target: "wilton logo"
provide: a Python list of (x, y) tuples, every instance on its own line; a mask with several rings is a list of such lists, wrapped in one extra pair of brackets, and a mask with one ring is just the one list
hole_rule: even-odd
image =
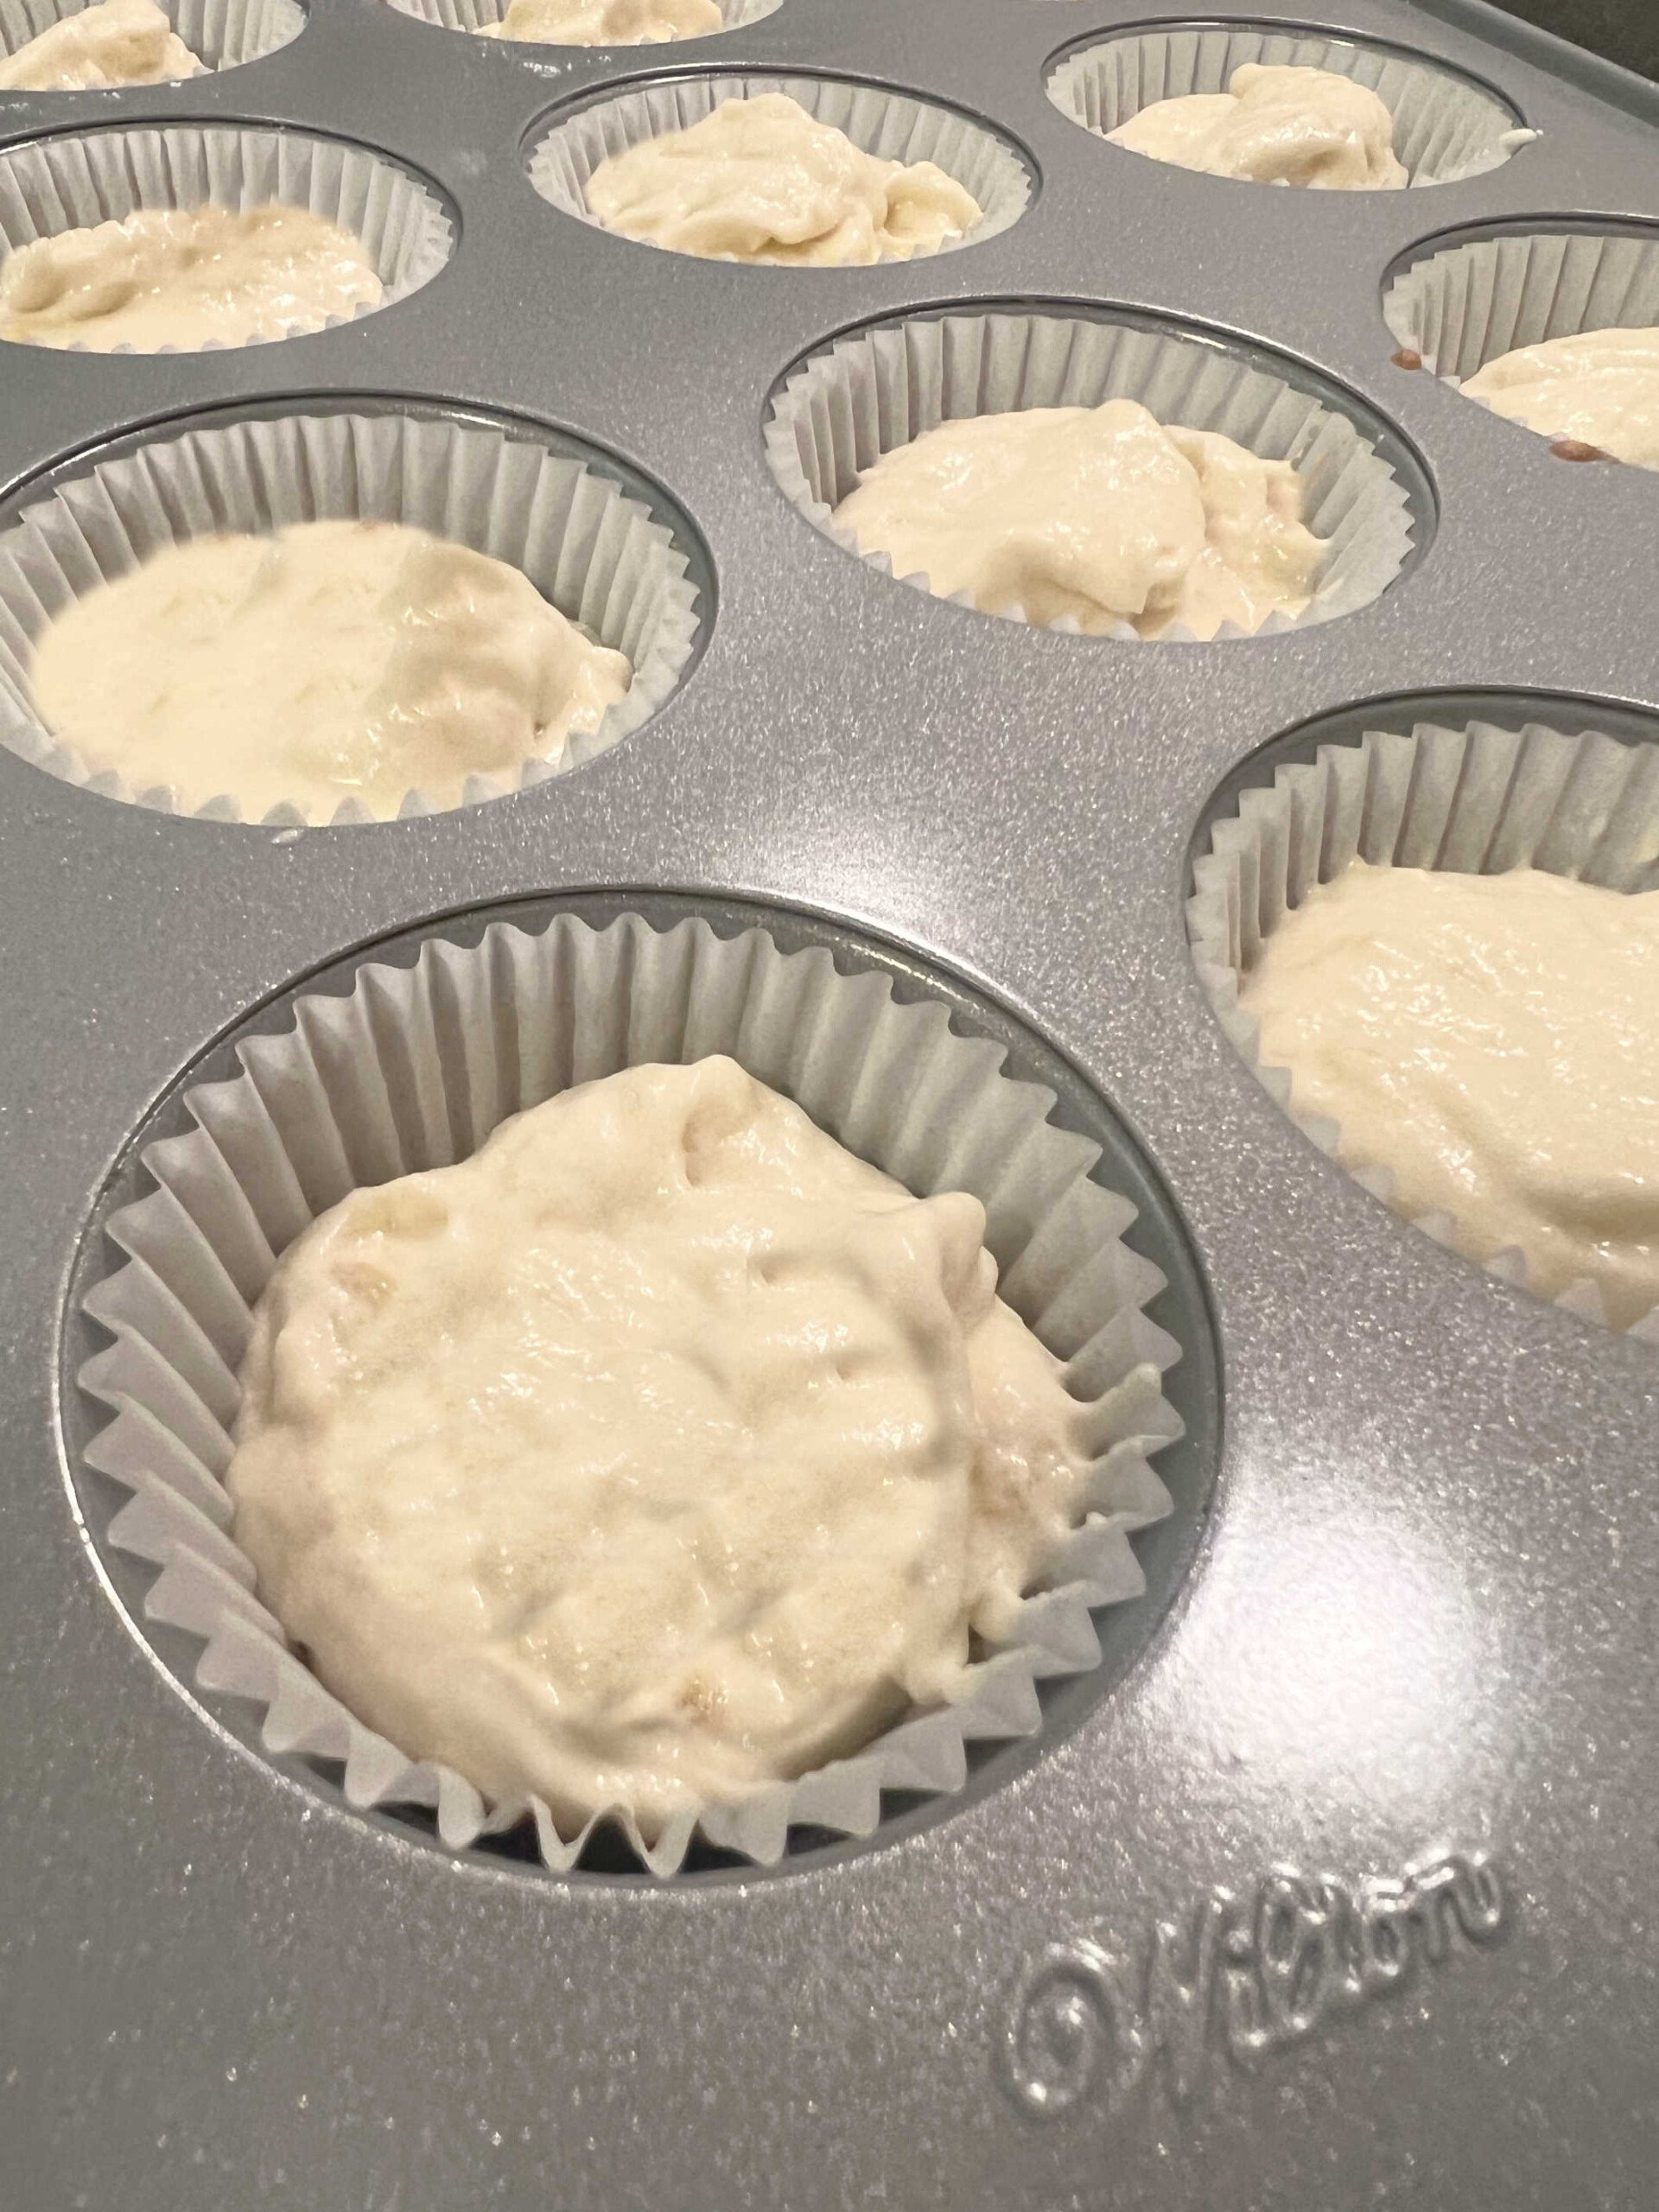
[(1427, 1966), (1442, 1966), (1461, 1944), (1484, 1948), (1502, 1939), (1510, 1919), (1510, 1899), (1498, 1870), (1482, 1856), (1448, 1855), (1395, 1881), (1368, 1880), (1357, 1887), (1281, 1870), (1262, 1878), (1248, 1903), (1219, 1888), (1205, 1893), (1182, 1929), (1156, 1922), (1137, 1968), (1086, 1937), (1050, 1946), (1022, 1978), (997, 2056), (1003, 2088), (1029, 2116), (1051, 2120), (1090, 2096), (1120, 2103), (1144, 2077), (1161, 2074), (1168, 2095), (1181, 2105), (1196, 2094), (1215, 2052), (1243, 2067), (1305, 2038), (1332, 2015), (1404, 1988)]

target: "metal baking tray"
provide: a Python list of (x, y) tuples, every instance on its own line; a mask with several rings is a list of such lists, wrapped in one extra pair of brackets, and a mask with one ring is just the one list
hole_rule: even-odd
[[(704, 48), (585, 54), (496, 47), (417, 23), (377, 0), (317, 0), (292, 45), (225, 76), (130, 93), (0, 97), (0, 143), (116, 121), (222, 117), (338, 132), (432, 177), (460, 217), (453, 264), (400, 307), (315, 337), (232, 353), (102, 360), (3, 348), (0, 499), (100, 442), (215, 404), (392, 395), (528, 417), (610, 453), (683, 508), (707, 546), (706, 651), (664, 713), (589, 766), (505, 801), (419, 820), (297, 833), (168, 817), (79, 791), (0, 752), (5, 1000), (0, 1044), (5, 1846), (0, 1862), (0, 2204), (17, 2210), (479, 2212), (486, 2206), (821, 2212), (844, 2207), (1506, 2208), (1638, 2212), (1659, 2194), (1656, 1888), (1659, 1884), (1659, 1517), (1650, 1502), (1659, 1380), (1652, 1351), (1529, 1300), (1410, 1230), (1312, 1148), (1241, 1065), (1204, 1001), (1182, 931), (1187, 857), (1213, 791), (1272, 741), (1483, 712), (1653, 734), (1659, 486), (1639, 470), (1579, 467), (1391, 358), (1378, 286), (1404, 248), (1450, 226), (1564, 213), (1659, 218), (1659, 92), (1469, 0), (1278, 0), (1268, 14), (1387, 38), (1486, 79), (1543, 136), (1501, 168), (1427, 192), (1334, 196), (1235, 189), (1108, 152), (1047, 102), (1044, 65), (1090, 31), (1194, 11), (1121, 0), (799, 0)], [(943, 986), (963, 1014), (1109, 1102), (1197, 1263), (1182, 1293), (1198, 1334), (1182, 1532), (1148, 1556), (1150, 1594), (1095, 1688), (958, 1796), (896, 1815), (874, 1839), (667, 1882), (445, 1854), (404, 1822), (353, 1815), (316, 1779), (282, 1770), (181, 1683), (78, 1510), (73, 1285), (136, 1132), (220, 1033), (359, 947), (468, 909), (615, 903), (671, 912), (696, 895)], [(1382, 600), (1328, 626), (1251, 641), (1144, 649), (1030, 632), (900, 589), (808, 528), (767, 472), (760, 425), (779, 373), (842, 326), (918, 306), (1039, 298), (1163, 310), (1291, 354), (1357, 393), (1421, 454), (1434, 496), (1432, 541)], [(562, 216), (526, 181), (526, 137), (558, 103), (660, 71), (753, 65), (863, 75), (987, 117), (1031, 154), (1039, 189), (1013, 229), (961, 254), (859, 271), (753, 271), (645, 251)]]

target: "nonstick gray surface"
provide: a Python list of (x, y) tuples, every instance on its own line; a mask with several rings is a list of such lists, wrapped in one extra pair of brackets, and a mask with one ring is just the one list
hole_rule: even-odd
[[(704, 543), (706, 652), (664, 712), (588, 766), (506, 800), (418, 820), (297, 832), (175, 818), (83, 791), (0, 751), (0, 893), (5, 910), (0, 1268), (5, 1826), (0, 1863), (0, 2202), (7, 2210), (482, 2212), (485, 2207), (791, 2212), (867, 2206), (1354, 2212), (1373, 2206), (1643, 2212), (1659, 2188), (1655, 2001), (1659, 1950), (1659, 1516), (1653, 1509), (1656, 1353), (1511, 1289), (1404, 1224), (1313, 1147), (1236, 1058), (1200, 992), (1182, 926), (1189, 855), (1218, 787), (1251, 753), (1322, 717), (1333, 735), (1472, 716), (1652, 736), (1659, 478), (1556, 460), (1547, 442), (1392, 363), (1379, 288), (1402, 250), (1450, 226), (1564, 214), (1659, 217), (1659, 95), (1468, 0), (1272, 9), (1446, 58), (1502, 90), (1542, 137), (1469, 183), (1356, 196), (1231, 187), (1105, 147), (1048, 104), (1044, 65), (1064, 44), (1154, 14), (1147, 0), (802, 0), (706, 45), (583, 54), (468, 40), (365, 0), (319, 0), (294, 44), (217, 79), (116, 94), (0, 96), (0, 139), (125, 120), (213, 117), (306, 126), (381, 148), (435, 180), (460, 217), (455, 258), (424, 291), (353, 327), (246, 351), (105, 359), (0, 348), (0, 483), (8, 496), (103, 442), (213, 406), (396, 395), (551, 424), (655, 486)], [(1102, 1670), (953, 1798), (902, 1806), (872, 1838), (802, 1847), (772, 1871), (712, 1865), (672, 1882), (445, 1852), (407, 1820), (349, 1811), (326, 1775), (265, 1757), (247, 1716), (215, 1707), (144, 1614), (81, 1471), (76, 1284), (103, 1263), (100, 1214), (133, 1185), (132, 1143), (214, 1042), (314, 973), (457, 912), (581, 904), (753, 918), (938, 991), (1082, 1102), (1098, 1093), (1174, 1287), (1189, 1424), (1170, 1535), (1146, 1546), (1149, 1595), (1109, 1624)], [(908, 591), (814, 531), (778, 491), (760, 443), (768, 392), (804, 352), (865, 318), (995, 300), (1097, 302), (1164, 312), (1286, 353), (1356, 394), (1420, 454), (1433, 498), (1421, 558), (1374, 605), (1321, 628), (1213, 645), (1120, 644), (1032, 631)], [(982, 247), (862, 270), (748, 270), (651, 251), (543, 204), (524, 175), (526, 141), (556, 105), (656, 71), (746, 65), (860, 74), (968, 108), (1027, 149), (1040, 182), (1024, 219)]]

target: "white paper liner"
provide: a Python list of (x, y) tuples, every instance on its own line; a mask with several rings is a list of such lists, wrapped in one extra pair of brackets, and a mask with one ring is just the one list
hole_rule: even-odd
[[(273, 203), (305, 209), (341, 226), (364, 243), (384, 288), (380, 302), (356, 308), (357, 317), (396, 304), (431, 280), (445, 264), (454, 247), (452, 225), (437, 195), (397, 162), (352, 144), (283, 130), (179, 125), (97, 131), (28, 143), (0, 156), (0, 259), (44, 238), (156, 209), (192, 209), (210, 204), (239, 213)], [(156, 351), (222, 350), (220, 340), (200, 348), (162, 347)], [(334, 327), (353, 317), (334, 315), (315, 327)]]
[(1590, 231), (1576, 226), (1570, 229), (1517, 232), (1442, 246), (1407, 266), (1389, 284), (1383, 300), (1385, 320), (1402, 346), (1417, 352), (1429, 372), (1457, 388), (1489, 361), (1520, 347), (1605, 327), (1659, 327), (1659, 232)]
[(968, 189), (982, 209), (982, 219), (963, 234), (906, 257), (913, 262), (986, 240), (1008, 229), (1026, 209), (1032, 190), (1032, 177), (1020, 157), (988, 128), (951, 109), (878, 87), (830, 77), (746, 73), (681, 78), (607, 98), (563, 118), (536, 144), (529, 161), (530, 181), (546, 200), (596, 228), (604, 228), (587, 204), (586, 183), (601, 162), (652, 137), (691, 128), (728, 101), (785, 93), (819, 121), (840, 130), (861, 149), (880, 158), (909, 163), (930, 161)]
[[(299, 0), (158, 0), (182, 41), (213, 72), (237, 67), (287, 45), (304, 30), (306, 16)], [(0, 0), (0, 51), (9, 56), (63, 19), (81, 11), (92, 0)], [(19, 92), (0, 96), (10, 99), (52, 96)]]
[(1472, 177), (1503, 164), (1519, 145), (1539, 135), (1518, 126), (1518, 117), (1497, 95), (1424, 57), (1409, 58), (1386, 46), (1269, 24), (1230, 22), (1224, 24), (1186, 24), (1105, 38), (1065, 55), (1048, 76), (1047, 94), (1064, 114), (1103, 137), (1146, 107), (1166, 99), (1227, 91), (1233, 71), (1245, 63), (1317, 67), (1351, 77), (1377, 92), (1395, 118), (1394, 150), (1414, 188)]
[[(387, 4), (419, 21), (455, 32), (475, 34), (491, 29), (506, 16), (512, 0), (387, 0)], [(557, 41), (491, 40), (509, 50), (524, 53), (625, 51), (643, 55), (660, 55), (721, 33), (708, 32), (665, 41), (652, 41), (609, 49), (601, 47), (575, 48)], [(721, 32), (742, 29), (775, 12), (783, 0), (716, 0), (724, 19)]]
[[(1359, 740), (1319, 746), (1314, 762), (1278, 766), (1272, 784), (1243, 791), (1236, 813), (1213, 821), (1207, 851), (1196, 861), (1187, 922), (1198, 972), (1226, 1033), (1277, 1103), (1325, 1153), (1339, 1157), (1340, 1129), (1331, 1117), (1299, 1112), (1290, 1071), (1260, 1061), (1257, 1025), (1238, 1005), (1241, 983), (1263, 942), (1316, 885), (1333, 880), (1357, 857), (1376, 866), (1406, 866), (1491, 874), (1525, 866), (1627, 893), (1659, 887), (1659, 747), (1595, 734), (1571, 736), (1535, 722), (1514, 730), (1476, 721), (1457, 729), (1421, 721), (1408, 734), (1366, 731)], [(1506, 1281), (1527, 1287), (1527, 1263), (1518, 1249), (1488, 1255), (1448, 1213), (1414, 1216), (1415, 1225)], [(1607, 1319), (1599, 1288), (1587, 1280), (1571, 1286), (1553, 1302), (1603, 1324)], [(1350, 1170), (1366, 1189), (1394, 1205), (1394, 1179), (1384, 1166)], [(1659, 1308), (1639, 1319), (1627, 1333), (1659, 1344)]]
[[(632, 685), (592, 733), (572, 733), (557, 760), (530, 760), (514, 777), (473, 776), (460, 804), (480, 804), (584, 764), (638, 728), (665, 701), (690, 658), (697, 632), (696, 594), (671, 531), (606, 474), (537, 442), (532, 433), (392, 411), (364, 415), (288, 413), (190, 431), (99, 463), (24, 511), (0, 537), (0, 742), (52, 773), (111, 797), (170, 812), (181, 810), (170, 789), (134, 790), (110, 771), (94, 774), (44, 728), (32, 704), (26, 672), (34, 642), (73, 598), (130, 571), (159, 550), (209, 532), (269, 531), (322, 518), (364, 518), (410, 524), (519, 568), (556, 608), (632, 662)], [(226, 793), (194, 809), (200, 818), (240, 820), (236, 794)], [(261, 817), (269, 825), (299, 826), (309, 818), (299, 804), (281, 804)], [(330, 818), (337, 824), (376, 819), (359, 800), (346, 798)], [(400, 817), (443, 810), (416, 790), (397, 808)]]
[[(1099, 404), (1114, 398), (1138, 399), (1163, 423), (1222, 433), (1263, 457), (1289, 461), (1306, 482), (1303, 520), (1329, 546), (1309, 606), (1295, 615), (1277, 610), (1254, 632), (1224, 623), (1218, 639), (1266, 635), (1333, 620), (1376, 599), (1398, 575), (1411, 550), (1413, 530), (1408, 495), (1389, 465), (1347, 416), (1232, 352), (1178, 332), (1087, 315), (969, 313), (891, 322), (849, 334), (795, 370), (775, 398), (764, 433), (770, 463), (784, 492), (817, 528), (853, 553), (860, 548), (831, 512), (876, 459), (947, 420), (1029, 408)], [(1097, 634), (1138, 643), (1191, 639), (1185, 626), (1174, 625), (1157, 640), (1142, 640), (1127, 620)], [(899, 581), (930, 592), (929, 578), (917, 572)], [(890, 575), (887, 554), (859, 555)], [(1049, 626), (1076, 631), (1071, 617)], [(997, 614), (1025, 620), (1012, 607)]]
[(94, 1286), (84, 1305), (116, 1340), (85, 1366), (81, 1383), (116, 1416), (87, 1448), (86, 1460), (133, 1493), (109, 1529), (110, 1541), (158, 1568), (145, 1613), (203, 1638), (197, 1681), (257, 1704), (264, 1747), (342, 1762), (348, 1802), (433, 1807), (442, 1841), (457, 1849), (531, 1813), (549, 1866), (569, 1869), (603, 1814), (566, 1834), (540, 1802), (489, 1805), (453, 1770), (408, 1759), (349, 1713), (289, 1651), (233, 1538), (226, 1474), (251, 1310), (279, 1255), (316, 1215), (358, 1187), (468, 1157), (502, 1119), (572, 1084), (652, 1060), (683, 1063), (724, 1052), (803, 1107), (823, 1129), (921, 1194), (965, 1188), (983, 1200), (1003, 1295), (1067, 1366), (1068, 1388), (1086, 1406), (1093, 1465), (1085, 1517), (1020, 1608), (1016, 1635), (970, 1668), (959, 1700), (903, 1721), (855, 1755), (728, 1806), (678, 1818), (650, 1846), (626, 1815), (613, 1812), (635, 1853), (658, 1875), (676, 1871), (694, 1834), (766, 1864), (783, 1853), (791, 1824), (867, 1834), (879, 1823), (882, 1790), (950, 1792), (965, 1781), (967, 1742), (1029, 1735), (1040, 1726), (1038, 1680), (1089, 1669), (1100, 1657), (1090, 1609), (1139, 1596), (1145, 1585), (1128, 1536), (1172, 1510), (1147, 1456), (1181, 1433), (1159, 1381), (1180, 1349), (1143, 1311), (1165, 1278), (1122, 1241), (1135, 1208), (1089, 1177), (1099, 1147), (1050, 1123), (1051, 1092), (1001, 1073), (1001, 1047), (955, 1033), (941, 1001), (899, 1004), (880, 971), (840, 974), (827, 948), (785, 954), (760, 927), (723, 938), (696, 917), (662, 931), (629, 913), (599, 931), (567, 914), (537, 933), (497, 923), (472, 947), (432, 939), (413, 969), (365, 965), (349, 997), (302, 997), (292, 1028), (239, 1045), (240, 1075), (186, 1093), (194, 1129), (145, 1150), (157, 1190), (112, 1216), (108, 1235), (130, 1262)]

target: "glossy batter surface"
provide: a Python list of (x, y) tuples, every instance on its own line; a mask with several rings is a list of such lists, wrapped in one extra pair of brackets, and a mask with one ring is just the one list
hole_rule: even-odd
[(335, 1694), (406, 1753), (444, 1760), (499, 1802), (537, 1795), (568, 1821), (604, 1807), (630, 1807), (649, 1836), (672, 1811), (727, 1801), (858, 1746), (908, 1706), (948, 1697), (962, 1679), (972, 1629), (993, 1637), (1081, 1510), (1086, 1466), (1059, 1364), (998, 1296), (980, 1203), (960, 1192), (917, 1200), (725, 1057), (683, 1066), (643, 1065), (563, 1094), (505, 1124), (468, 1162), (358, 1192), (322, 1217), (283, 1257), (257, 1309), (229, 1486), (262, 1594)]
[(1492, 876), (1356, 863), (1315, 892), (1266, 939), (1240, 1000), (1260, 1025), (1262, 1063), (1290, 1070), (1294, 1108), (1338, 1122), (1344, 1165), (1389, 1168), (1404, 1213), (1449, 1212), (1465, 1249), (1483, 1259), (1515, 1247), (1525, 1255), (1531, 1287), (1552, 1297), (1581, 1279), (1595, 1281), (1615, 1325), (1629, 1325), (1659, 1300), (1659, 892), (1628, 895), (1527, 868)]
[(1659, 327), (1608, 327), (1550, 340), (1496, 357), (1464, 382), (1462, 390), (1499, 412), (1549, 436), (1572, 439), (1630, 464), (1659, 468)]
[(60, 20), (0, 62), (0, 90), (81, 90), (156, 84), (202, 73), (205, 66), (174, 32), (169, 19), (154, 0), (98, 0), (98, 3)]
[(1096, 633), (1128, 621), (1143, 637), (1157, 637), (1178, 623), (1198, 638), (1212, 638), (1225, 622), (1254, 631), (1275, 609), (1294, 613), (1307, 604), (1325, 547), (1300, 521), (1303, 483), (1288, 463), (1262, 460), (1221, 435), (1162, 425), (1139, 403), (1116, 399), (1096, 408), (1037, 409), (947, 422), (881, 456), (835, 512), (864, 553), (887, 552), (899, 577), (922, 573), (937, 595), (966, 594), (976, 607), (1046, 626), (1066, 620)]
[(507, 564), (406, 525), (340, 520), (304, 524), (270, 535), (190, 539), (72, 603), (40, 639), (29, 677), (41, 716), (92, 772), (113, 769), (137, 791), (167, 785), (187, 810), (229, 794), (250, 820), (285, 802), (324, 822), (350, 797), (389, 817), (412, 790), (439, 804), (460, 804), (469, 775), (509, 776), (530, 759), (556, 760), (571, 730), (593, 730), (632, 680), (626, 657), (594, 643)]
[(724, 19), (715, 0), (512, 0), (499, 24), (483, 27), (480, 35), (515, 41), (581, 45), (620, 45), (663, 42), (704, 35), (723, 29)]
[(969, 192), (931, 162), (905, 164), (873, 156), (783, 93), (728, 101), (694, 127), (651, 138), (598, 164), (586, 185), (587, 203), (602, 224), (613, 231), (691, 255), (766, 264), (862, 265), (908, 256), (969, 232), (982, 214)]
[(1309, 67), (1243, 64), (1233, 72), (1225, 93), (1186, 95), (1151, 104), (1107, 135), (1110, 142), (1158, 160), (1214, 175), (1320, 190), (1398, 189), (1408, 184), (1408, 174), (1392, 151), (1393, 117), (1376, 92), (1344, 75)]
[(0, 337), (15, 341), (109, 353), (123, 346), (142, 353), (238, 345), (315, 331), (381, 301), (383, 287), (365, 245), (352, 232), (306, 209), (273, 204), (238, 212), (212, 205), (181, 210), (144, 210), (118, 221), (66, 232), (25, 245), (0, 265)]

